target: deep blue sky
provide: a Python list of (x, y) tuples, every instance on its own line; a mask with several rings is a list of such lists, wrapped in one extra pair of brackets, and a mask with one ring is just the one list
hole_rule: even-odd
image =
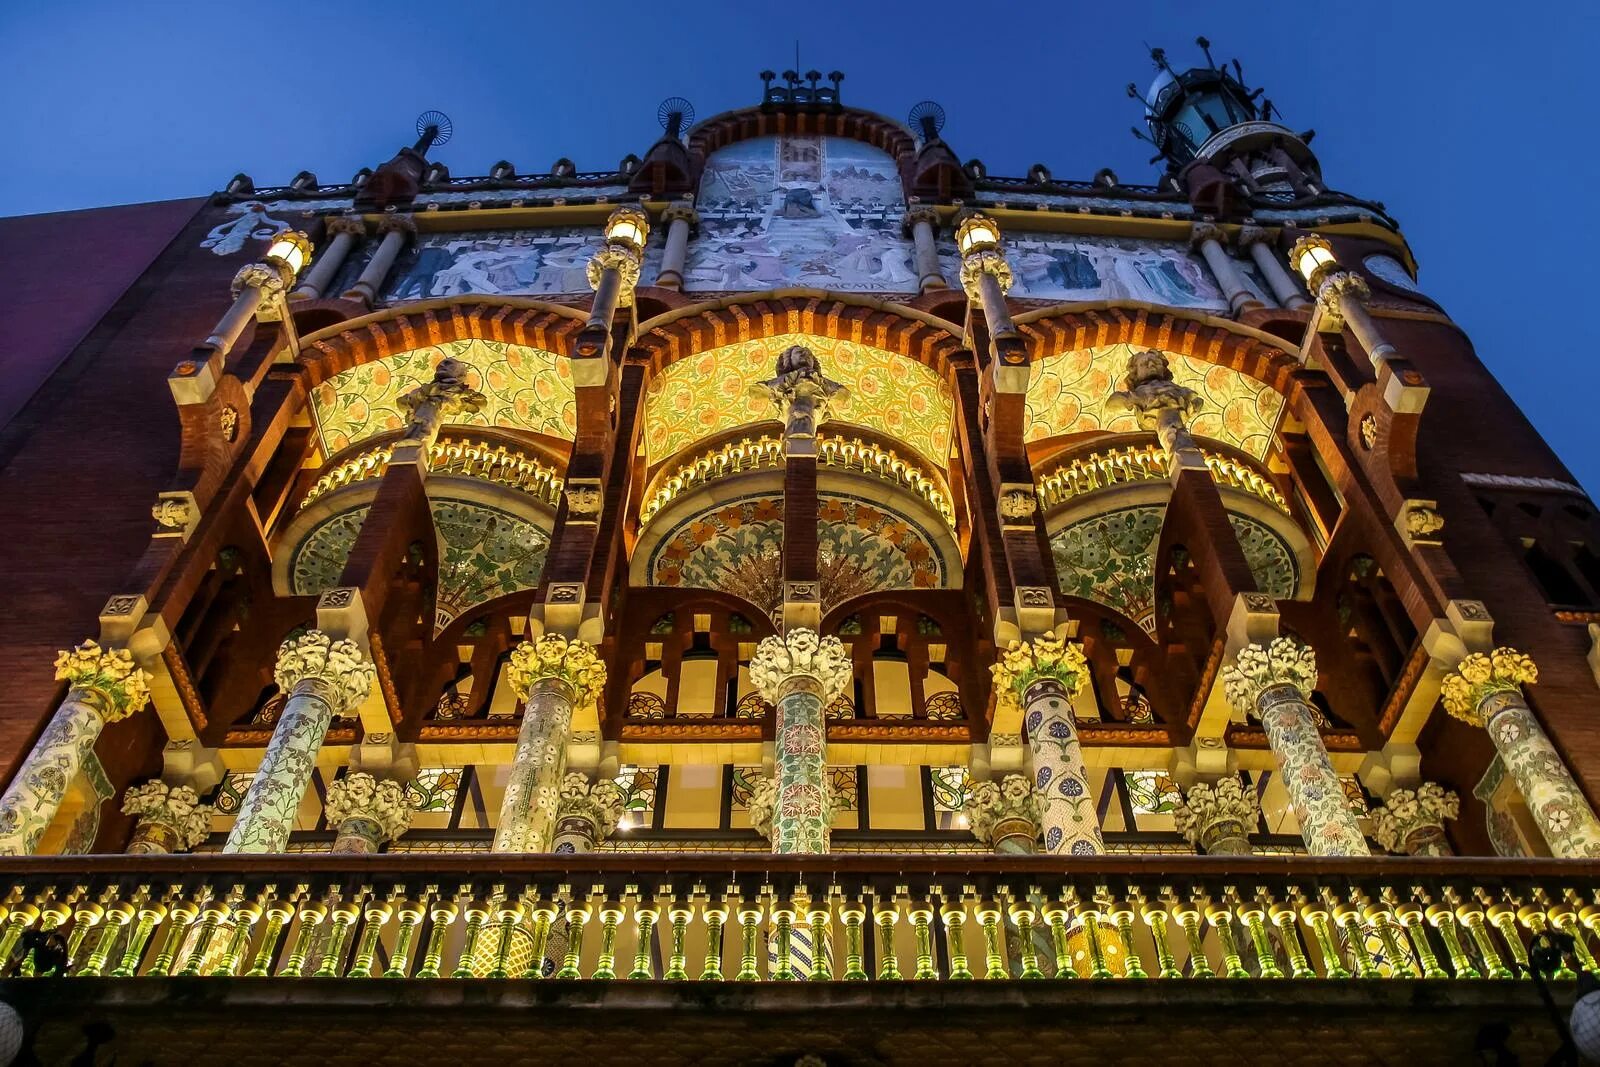
[(1200, 59), (1192, 39), (1207, 34), (1219, 59), (1238, 57), (1295, 129), (1316, 128), (1315, 148), (1333, 187), (1384, 202), (1401, 223), (1421, 265), (1421, 283), (1469, 332), (1479, 352), (1585, 485), (1600, 492), (1600, 450), (1594, 448), (1600, 353), (1585, 324), (1600, 265), (1581, 262), (1600, 247), (1595, 59), (1600, 40), (1600, 6), (1592, 2), (1489, 2), (1115, 3), (1013, 0), (1004, 4), (839, 2), (634, 4), (609, 0), (490, 4), (455, 1), (280, 5), (60, 0), (56, 3), (0, 3), (0, 60), (12, 105), (0, 183), (0, 216), (205, 194), (242, 169), (262, 184), (284, 184), (303, 167), (332, 183), (390, 156), (422, 109), (444, 109), (456, 123), (455, 139), (436, 153), (458, 175), (484, 174), (501, 157), (531, 172), (567, 155), (583, 170), (608, 169), (629, 152), (642, 154), (658, 134), (654, 109), (665, 95), (688, 96), (702, 117), (757, 102), (759, 69), (790, 67), (798, 37), (802, 68), (845, 71), (844, 100), (901, 119), (914, 102), (933, 97), (950, 115), (944, 136), (963, 158), (981, 157), (993, 174), (1020, 175), (1037, 160), (1062, 177), (1086, 178), (1107, 165), (1128, 181), (1154, 181), (1148, 148), (1127, 133), (1140, 114), (1123, 87), (1153, 75), (1142, 42), (1166, 47), (1176, 63)]

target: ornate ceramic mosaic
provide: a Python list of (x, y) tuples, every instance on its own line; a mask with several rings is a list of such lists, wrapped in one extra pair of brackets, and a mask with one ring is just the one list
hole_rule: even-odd
[[(1062, 592), (1092, 600), (1118, 610), (1149, 631), (1154, 625), (1154, 555), (1166, 510), (1162, 504), (1119, 509), (1080, 520), (1054, 533), (1049, 540)], [(1292, 597), (1299, 583), (1298, 563), (1290, 547), (1267, 526), (1245, 516), (1230, 514), (1229, 518), (1259, 588), (1277, 598)]]
[(1124, 772), (1123, 776), (1130, 803), (1135, 815), (1171, 814), (1182, 797), (1177, 786), (1166, 772), (1152, 770), (1133, 770)]
[(399, 397), (431, 379), (435, 365), (449, 356), (471, 366), (467, 382), (488, 399), (482, 411), (451, 417), (450, 424), (504, 427), (532, 431), (571, 441), (576, 430), (576, 400), (568, 361), (548, 351), (493, 340), (467, 339), (402, 352), (339, 373), (317, 387), (313, 396), (314, 413), (327, 451), (331, 454), (365, 438), (403, 428), (405, 420), (399, 405)]
[(405, 787), (406, 801), (412, 810), (425, 813), (451, 813), (462, 781), (463, 768), (456, 767), (446, 768), (423, 768)]
[[(649, 580), (652, 585), (717, 589), (735, 593), (769, 609), (781, 600), (782, 499), (772, 495), (754, 495), (722, 503), (680, 522), (653, 550), (649, 562)], [(911, 520), (877, 504), (840, 494), (819, 496), (819, 557), (825, 605), (870, 591), (901, 588), (940, 589), (945, 583), (944, 563), (927, 531)]]
[[(454, 500), (432, 501), (433, 520), (441, 538), (440, 578), (436, 601), (442, 617), (454, 618), (475, 605), (505, 594), (536, 587), (549, 549), (549, 535), (543, 528), (508, 512), (480, 504)], [(289, 572), (292, 595), (315, 595), (337, 584), (369, 508), (364, 506), (335, 514), (317, 526), (295, 547)]]
[(862, 426), (902, 442), (944, 470), (951, 448), (952, 400), (946, 384), (934, 371), (911, 359), (854, 342), (800, 334), (787, 334), (715, 348), (675, 363), (652, 379), (646, 396), (645, 427), (647, 458), (652, 465), (708, 436), (743, 425), (777, 419), (770, 399), (752, 394), (750, 386), (772, 378), (777, 354), (791, 345), (802, 344), (814, 350), (826, 376), (847, 386), (850, 396), (830, 406), (829, 425), (847, 423)]
[[(1108, 410), (1109, 397), (1121, 387), (1121, 380), (1134, 345), (1118, 344), (1065, 352), (1046, 357), (1033, 365), (1026, 402), (1028, 424), (1024, 435), (1028, 441), (1087, 431), (1137, 432), (1139, 428), (1132, 413), (1115, 413)], [(1257, 459), (1264, 458), (1283, 407), (1283, 397), (1267, 385), (1227, 368), (1175, 353), (1167, 353), (1175, 382), (1199, 392), (1205, 405), (1189, 425), (1192, 433), (1236, 447)]]

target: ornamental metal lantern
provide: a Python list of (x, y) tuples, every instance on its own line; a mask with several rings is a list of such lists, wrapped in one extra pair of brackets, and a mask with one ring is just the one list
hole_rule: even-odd
[(607, 242), (624, 246), (637, 254), (642, 252), (649, 233), (649, 218), (641, 209), (633, 207), (622, 207), (613, 212), (608, 218), (604, 228), (604, 235)]
[(959, 226), (956, 233), (956, 242), (962, 256), (996, 250), (1000, 242), (1000, 228), (993, 219), (980, 213), (974, 213), (966, 218)]
[(265, 256), (267, 262), (287, 273), (291, 279), (296, 277), (311, 255), (313, 246), (308, 234), (297, 230), (285, 230), (274, 238)]
[(1338, 267), (1338, 262), (1333, 253), (1331, 244), (1319, 234), (1311, 234), (1298, 240), (1290, 251), (1290, 260), (1312, 290), (1317, 289), (1322, 279)]

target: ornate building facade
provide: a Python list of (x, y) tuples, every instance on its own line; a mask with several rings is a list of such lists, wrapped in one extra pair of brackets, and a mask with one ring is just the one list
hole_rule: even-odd
[(759, 104), (695, 124), (684, 101), (663, 104), (664, 137), (613, 171), (450, 175), (442, 116), (419, 124), (420, 141), (347, 184), (258, 187), (242, 174), (209, 199), (26, 223), (33, 241), (73, 240), (83, 261), (32, 314), (60, 318), (0, 408), (0, 510), (8, 520), (0, 820), (0, 987), (45, 1059), (97, 1041), (165, 1061), (300, 1062), (272, 1037), (304, 1039), (308, 1061), (412, 1062), (413, 1040), (475, 1056), (536, 1039), (557, 1058), (789, 1063), (977, 1062), (1026, 1045), (1051, 1062), (1119, 1062), (1130, 1032), (1238, 1062), (1463, 1062), (1477, 1042), (1553, 1048), (1527, 969), (1555, 944), (1558, 983), (1597, 966), (1600, 891), (1600, 565), (1595, 508), (1415, 278), (1413, 251), (1380, 204), (1333, 190), (1307, 144), (1225, 68), (1172, 69), (1161, 54), (1143, 117), (1167, 167), (1157, 184), (992, 175), (943, 140), (938, 106), (919, 105), (905, 125), (841, 102), (839, 76), (763, 75)]

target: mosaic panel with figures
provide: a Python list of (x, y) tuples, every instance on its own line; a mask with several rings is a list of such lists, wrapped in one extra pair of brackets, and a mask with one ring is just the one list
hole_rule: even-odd
[[(682, 521), (655, 546), (647, 565), (652, 585), (716, 589), (738, 595), (769, 611), (781, 604), (782, 499), (771, 495), (754, 495), (718, 504)], [(943, 588), (946, 566), (929, 533), (916, 522), (879, 505), (849, 496), (824, 494), (819, 495), (818, 555), (824, 609), (865, 592), (903, 588), (924, 589)]]
[(683, 287), (685, 291), (731, 291), (802, 287), (850, 291), (913, 293), (919, 282), (913, 263), (913, 247), (900, 230), (905, 205), (901, 180), (894, 159), (878, 148), (845, 138), (787, 134), (748, 139), (713, 152), (707, 159), (696, 204), (701, 219), (699, 236), (689, 245)]
[[(1081, 301), (1134, 301), (1174, 307), (1227, 311), (1229, 302), (1201, 258), (1181, 245), (1138, 238), (1064, 235), (1007, 230), (1003, 244), (1015, 281), (1009, 295), (1018, 298)], [(941, 251), (941, 273), (952, 279), (960, 277), (960, 261), (952, 239), (944, 241)]]
[(527, 296), (590, 293), (586, 265), (605, 240), (599, 228), (562, 227), (538, 229), (453, 232), (422, 235), (398, 262), (383, 299), (392, 302), (474, 294)]
[(850, 395), (831, 404), (828, 421), (832, 432), (840, 432), (840, 422), (858, 425), (902, 442), (942, 469), (946, 466), (951, 446), (953, 407), (948, 387), (938, 374), (914, 360), (852, 341), (800, 334), (785, 334), (718, 347), (674, 363), (651, 379), (645, 401), (645, 439), (648, 462), (655, 464), (704, 438), (740, 426), (778, 418), (771, 399), (752, 391), (752, 386), (773, 377), (777, 355), (790, 345), (803, 344), (816, 354), (825, 375), (845, 385)]
[[(539, 525), (500, 509), (462, 500), (437, 499), (430, 503), (441, 543), (437, 605), (442, 618), (453, 618), (486, 600), (537, 586), (550, 545), (549, 534)], [(316, 595), (337, 584), (369, 508), (364, 506), (337, 513), (316, 526), (295, 547), (290, 566), (290, 592), (295, 595)]]
[[(1062, 592), (1110, 606), (1152, 633), (1155, 625), (1154, 556), (1165, 513), (1164, 505), (1147, 505), (1121, 509), (1084, 518), (1053, 533), (1049, 541)], [(1299, 564), (1290, 546), (1268, 526), (1244, 516), (1230, 513), (1229, 518), (1259, 589), (1281, 600), (1293, 596), (1299, 584)]]
[[(1065, 352), (1043, 358), (1033, 365), (1026, 401), (1028, 441), (1087, 431), (1136, 432), (1140, 429), (1132, 413), (1109, 410), (1110, 396), (1120, 388), (1134, 345), (1117, 344)], [(1265, 456), (1284, 404), (1282, 396), (1265, 384), (1233, 370), (1178, 353), (1167, 353), (1175, 382), (1198, 392), (1204, 401), (1200, 413), (1188, 423), (1193, 434), (1229, 444), (1259, 460)]]
[(569, 361), (548, 351), (494, 340), (463, 339), (398, 353), (336, 374), (315, 389), (312, 400), (317, 423), (329, 454), (372, 436), (402, 429), (406, 423), (398, 398), (432, 379), (435, 365), (449, 357), (470, 365), (467, 383), (484, 394), (487, 402), (481, 411), (450, 416), (446, 421), (453, 425), (496, 426), (535, 432), (570, 441), (576, 431), (576, 402)]

